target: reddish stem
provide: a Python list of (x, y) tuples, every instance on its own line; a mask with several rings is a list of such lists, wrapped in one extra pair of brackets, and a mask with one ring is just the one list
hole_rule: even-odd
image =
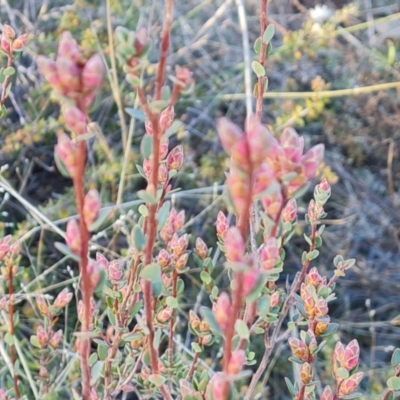
[[(86, 161), (86, 146), (85, 141), (78, 141), (78, 155), (79, 170), (73, 180), (74, 185), (76, 202), (78, 211), (81, 241), (80, 262), (80, 268), (82, 280), (81, 284), (83, 304), (83, 317), (81, 330), (83, 334), (90, 332), (91, 308), (90, 301), (92, 293), (92, 289), (90, 279), (88, 272), (89, 231), (84, 219), (84, 173)], [(90, 395), (90, 386), (91, 374), (89, 364), (91, 341), (90, 337), (83, 337), (80, 342), (81, 367), (82, 373), (82, 394), (83, 400), (88, 400)]]
[(165, 72), (166, 64), (169, 48), (171, 30), (173, 18), (173, 0), (166, 0), (165, 7), (165, 13), (164, 26), (161, 44), (160, 49), (160, 58), (158, 68), (157, 76), (155, 84), (155, 89), (154, 100), (161, 100), (161, 91), (164, 83), (165, 77)]
[[(11, 77), (9, 74), (8, 76), (6, 76), (2, 86), (2, 91), (0, 101), (0, 105), (4, 105), (6, 98), (6, 94), (8, 85), (10, 81)], [(7, 67), (11, 67), (13, 62), (13, 54), (11, 51), (8, 55), (7, 53)]]
[[(172, 368), (173, 364), (173, 355), (174, 343), (173, 341), (174, 333), (173, 329), (175, 321), (175, 310), (173, 310), (173, 312), (169, 325), (169, 342), (168, 346), (169, 352), (169, 359), (170, 365)], [(178, 275), (175, 269), (174, 270), (172, 274), (172, 297), (175, 298), (177, 297), (177, 283)]]
[[(8, 310), (9, 314), (9, 327), (11, 336), (15, 336), (14, 315), (14, 292), (12, 263), (9, 267), (9, 295), (10, 297)], [(16, 359), (15, 348), (12, 343), (10, 346), (10, 355), (11, 361), (13, 368), (13, 378), (15, 395), (19, 399), (21, 396), (18, 385), (18, 376), (15, 372), (15, 365)]]
[[(268, 0), (261, 0), (260, 26), (261, 40), (261, 47), (259, 57), (259, 63), (264, 67), (266, 60), (266, 55), (267, 45), (262, 39), (267, 26), (267, 14)], [(259, 120), (261, 120), (261, 117), (263, 105), (264, 81), (265, 77), (258, 77), (257, 89), (256, 110), (256, 115)]]

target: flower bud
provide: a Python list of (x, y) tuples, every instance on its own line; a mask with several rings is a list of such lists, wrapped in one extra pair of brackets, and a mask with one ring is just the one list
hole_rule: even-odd
[(39, 325), (37, 329), (36, 335), (40, 344), (41, 348), (45, 348), (48, 344), (49, 338), (47, 331), (42, 327), (44, 326)]
[(123, 277), (123, 270), (124, 264), (122, 260), (116, 259), (118, 260), (112, 260), (109, 264), (107, 270), (108, 276), (110, 280), (113, 284), (118, 284)]
[(246, 133), (246, 136), (250, 153), (250, 157), (253, 167), (253, 168), (258, 166), (267, 158), (269, 144), (271, 143), (271, 139), (272, 135), (267, 127), (261, 124), (259, 120), (254, 115), (250, 120), (248, 129)]
[(251, 293), (256, 286), (260, 277), (260, 273), (258, 269), (253, 267), (252, 267), (247, 270), (243, 272), (241, 277), (242, 281), (242, 296), (246, 297), (247, 296)]
[(160, 185), (165, 185), (167, 182), (169, 178), (168, 169), (165, 163), (163, 163), (159, 165), (158, 174), (158, 183), (162, 184)]
[(25, 46), (27, 42), (28, 36), (27, 34), (23, 34), (13, 41), (12, 46), (12, 50), (15, 51), (21, 50)]
[(76, 135), (80, 135), (86, 133), (87, 129), (86, 116), (81, 110), (74, 106), (69, 105), (63, 108), (63, 115), (65, 122), (66, 126)]
[(188, 234), (184, 234), (176, 240), (175, 238), (174, 243), (171, 244), (171, 249), (176, 257), (180, 257), (186, 250), (188, 246)]
[(189, 323), (190, 327), (194, 330), (199, 330), (201, 322), (198, 316), (191, 310), (189, 312)]
[[(160, 130), (163, 134), (170, 128), (173, 122), (174, 118), (174, 108), (173, 106), (169, 106), (161, 112), (159, 120), (159, 124)], [(180, 169), (178, 168), (171, 168), (174, 169)]]
[(308, 180), (310, 180), (314, 177), (316, 172), (324, 157), (324, 144), (318, 144), (312, 148), (306, 153), (303, 156), (301, 161), (303, 166), (305, 170), (305, 174)]
[(237, 375), (242, 369), (246, 361), (246, 356), (244, 350), (239, 349), (232, 352), (229, 362), (227, 370), (228, 375)]
[(222, 400), (226, 399), (225, 392), (226, 379), (224, 373), (222, 372), (216, 372), (218, 373), (214, 374), (208, 384), (207, 389), (206, 396), (207, 400), (209, 398), (215, 400)]
[(311, 365), (307, 362), (303, 363), (300, 368), (300, 373), (301, 381), (304, 385), (308, 384), (311, 381), (312, 377), (312, 369)]
[(166, 308), (162, 310), (158, 313), (156, 318), (160, 323), (164, 323), (168, 322), (171, 318), (174, 312), (174, 309), (171, 307), (166, 307)]
[(319, 336), (323, 334), (328, 329), (329, 325), (329, 323), (327, 322), (319, 322), (316, 324), (315, 331), (316, 336)]
[(10, 54), (11, 52), (11, 48), (10, 39), (9, 39), (3, 34), (1, 35), (0, 44), (1, 48), (6, 54)]
[(320, 400), (334, 400), (335, 397), (330, 386), (329, 385), (325, 387), (321, 396)]
[(309, 355), (310, 355), (309, 350), (306, 344), (301, 340), (297, 338), (293, 337), (290, 337), (288, 341), (293, 354), (295, 357), (303, 361), (308, 361)]
[(98, 252), (96, 254), (96, 260), (97, 264), (98, 264), (105, 270), (109, 269), (108, 268), (109, 263), (105, 256)]
[(83, 67), (81, 79), (82, 81), (82, 86), (84, 91), (93, 91), (97, 90), (100, 86), (103, 80), (105, 73), (105, 67), (102, 59), (99, 54), (94, 54), (86, 63), (84, 67)]
[(244, 170), (247, 170), (249, 161), (249, 150), (246, 138), (242, 130), (235, 124), (227, 118), (223, 117), (218, 119), (217, 124), (217, 129), (221, 143), (226, 152), (232, 157), (234, 161), (240, 165)]
[(68, 92), (68, 93), (73, 92), (79, 92), (81, 89), (81, 80), (80, 78), (81, 72), (79, 68), (76, 63), (66, 58), (62, 58), (58, 57), (56, 60), (57, 73), (61, 83)]
[(182, 210), (173, 218), (173, 223), (174, 231), (176, 232), (180, 231), (183, 227), (185, 220), (185, 212), (186, 211)]
[(87, 273), (90, 278), (90, 288), (93, 292), (96, 289), (99, 283), (101, 278), (101, 274), (100, 265), (95, 262), (94, 260), (89, 258), (87, 268)]
[(284, 200), (280, 189), (263, 197), (261, 200), (262, 205), (266, 214), (275, 222), (278, 217), (282, 208), (283, 202)]
[(52, 336), (49, 342), (50, 345), (54, 350), (57, 349), (62, 338), (63, 334), (62, 330), (61, 329), (52, 335)]
[(43, 296), (42, 295), (38, 295), (35, 300), (36, 300), (36, 304), (40, 312), (43, 316), (48, 316), (49, 312), (49, 308)]
[(162, 135), (160, 139), (160, 159), (163, 160), (167, 156), (169, 147), (169, 140), (167, 136), (166, 135)]
[(318, 319), (319, 318), (323, 317), (328, 314), (329, 310), (328, 305), (326, 300), (322, 298), (319, 298), (315, 305), (315, 315)]
[(331, 194), (331, 188), (326, 178), (324, 178), (319, 185), (316, 186), (314, 190), (314, 197), (317, 203), (323, 205), (326, 203), (329, 198)]
[(15, 39), (16, 35), (15, 31), (10, 25), (6, 24), (4, 24), (3, 27), (3, 34), (7, 39), (11, 40), (11, 41)]
[(261, 250), (260, 255), (261, 270), (267, 271), (273, 269), (280, 259), (278, 243), (275, 237), (271, 237), (265, 241), (264, 245)]
[(58, 309), (62, 309), (62, 308), (66, 307), (71, 300), (73, 296), (73, 293), (69, 292), (67, 288), (64, 288), (58, 295), (55, 300), (53, 304), (54, 307)]
[(76, 254), (80, 255), (81, 249), (81, 240), (80, 231), (78, 223), (76, 219), (72, 219), (68, 221), (66, 229), (66, 243), (70, 250)]
[(180, 66), (176, 66), (176, 68), (175, 75), (179, 82), (179, 86), (182, 88), (180, 89), (186, 91), (195, 84), (193, 79), (192, 72), (187, 68), (182, 67)]
[(4, 259), (8, 254), (10, 250), (11, 239), (11, 235), (8, 235), (1, 239), (0, 240), (0, 261), (4, 260)]
[(184, 253), (178, 258), (175, 264), (175, 266), (177, 271), (182, 271), (186, 266), (188, 259), (189, 255), (188, 253)]
[(270, 307), (273, 308), (279, 306), (280, 302), (280, 292), (278, 291), (276, 291), (271, 295), (270, 300)]
[(253, 173), (255, 177), (255, 181), (253, 189), (253, 195), (258, 195), (262, 196), (263, 191), (264, 192), (273, 185), (277, 185), (274, 174), (272, 170), (268, 164), (262, 163)]
[(225, 240), (225, 254), (228, 261), (233, 262), (239, 262), (243, 261), (244, 256), (245, 252), (245, 244), (243, 240), (242, 236), (238, 228), (234, 226), (229, 228)]
[(284, 129), (279, 141), (283, 151), (284, 158), (294, 164), (298, 164), (301, 160), (303, 150), (304, 146), (304, 142), (303, 138), (299, 137), (296, 131), (292, 127), (288, 127)]
[(81, 57), (79, 47), (72, 35), (69, 31), (64, 31), (61, 36), (58, 47), (57, 58), (63, 58), (68, 59), (71, 61), (76, 62), (80, 61)]
[(343, 358), (343, 367), (350, 371), (356, 367), (358, 365), (360, 350), (357, 339), (354, 339), (347, 345), (344, 351)]
[(196, 253), (199, 257), (200, 259), (204, 260), (207, 256), (208, 252), (208, 248), (204, 241), (199, 237), (196, 240)]
[(168, 169), (169, 171), (174, 170), (178, 170), (182, 167), (183, 163), (184, 156), (183, 151), (183, 147), (184, 146), (180, 145), (172, 149), (170, 153), (168, 154), (167, 159), (167, 163)]
[(159, 253), (157, 258), (157, 262), (160, 266), (160, 267), (164, 269), (170, 265), (170, 256), (167, 250), (165, 249), (161, 249)]
[(206, 320), (202, 320), (200, 324), (200, 332), (204, 333), (209, 332), (210, 332), (210, 326)]
[(282, 216), (283, 222), (287, 222), (292, 223), (294, 222), (297, 216), (297, 203), (295, 199), (290, 199), (287, 203), (282, 212)]
[(323, 280), (316, 267), (312, 267), (306, 276), (305, 281), (306, 285), (311, 285), (315, 287), (317, 287), (321, 284)]
[(136, 32), (134, 46), (135, 50), (135, 54), (138, 58), (142, 55), (149, 43), (149, 41), (148, 32), (146, 28), (142, 27)]
[(53, 88), (62, 93), (63, 93), (65, 89), (59, 77), (56, 64), (54, 61), (42, 56), (37, 56), (36, 61), (39, 71), (43, 76), (50, 84)]
[(216, 225), (217, 235), (220, 239), (225, 240), (229, 227), (229, 222), (227, 218), (223, 212), (219, 211), (217, 218)]
[(58, 142), (55, 147), (55, 151), (67, 170), (71, 178), (75, 178), (79, 170), (77, 165), (78, 157), (78, 152), (76, 144), (72, 142), (67, 134), (63, 133), (58, 136)]
[(99, 215), (101, 204), (99, 193), (96, 189), (89, 190), (84, 199), (83, 213), (83, 217), (86, 224), (89, 227), (96, 221)]
[(92, 387), (90, 390), (89, 399), (87, 400), (99, 400), (100, 398), (97, 393), (96, 389)]
[(364, 373), (362, 372), (357, 372), (351, 376), (340, 383), (339, 390), (339, 397), (345, 396), (350, 394), (354, 392), (361, 381), (363, 377)]
[(231, 302), (229, 297), (226, 292), (222, 292), (219, 296), (217, 300), (213, 305), (212, 309), (215, 319), (222, 331), (225, 331), (228, 327), (231, 316)]
[(203, 345), (207, 345), (211, 342), (213, 337), (212, 336), (211, 334), (206, 334), (208, 335), (203, 336), (201, 340)]

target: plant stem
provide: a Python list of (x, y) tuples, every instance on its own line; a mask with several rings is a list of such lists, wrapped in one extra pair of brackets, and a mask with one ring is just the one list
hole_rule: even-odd
[[(14, 280), (13, 273), (13, 267), (12, 263), (9, 267), (9, 296), (10, 296), (8, 312), (9, 314), (9, 327), (10, 335), (14, 337), (15, 333), (14, 316), (14, 291), (13, 278)], [(14, 344), (10, 344), (10, 357), (13, 369), (13, 378), (15, 395), (19, 399), (21, 396), (18, 385), (18, 376), (15, 372), (15, 364), (16, 360), (15, 349)]]
[[(267, 14), (268, 0), (261, 0), (260, 24), (260, 28), (261, 46), (259, 57), (259, 63), (263, 66), (265, 65), (266, 57), (267, 44), (263, 40), (263, 36), (267, 26)], [(259, 120), (261, 120), (263, 104), (264, 85), (264, 81), (265, 77), (262, 76), (258, 77), (257, 89), (256, 110), (256, 115)]]
[[(4, 81), (2, 85), (2, 91), (0, 101), (0, 105), (4, 105), (6, 98), (6, 94), (8, 85), (10, 81), (11, 77), (9, 74), (8, 76), (6, 76)], [(10, 52), (7, 56), (7, 67), (11, 67), (13, 62), (13, 54), (10, 50)]]
[[(174, 332), (173, 329), (175, 321), (175, 309), (174, 309), (169, 325), (169, 341), (168, 345), (169, 353), (169, 360), (170, 366), (172, 369), (173, 365), (173, 348), (174, 344), (173, 340), (174, 336)], [(178, 275), (175, 269), (174, 270), (172, 274), (172, 297), (175, 298), (177, 297), (177, 283)]]
[[(84, 175), (86, 160), (86, 146), (85, 141), (78, 141), (78, 147), (79, 157), (78, 161), (79, 165), (79, 173), (77, 173), (73, 180), (77, 207), (79, 216), (79, 223), (81, 240), (80, 263), (80, 268), (82, 280), (83, 317), (81, 330), (84, 334), (90, 331), (91, 310), (90, 301), (92, 293), (92, 289), (90, 279), (88, 272), (88, 259), (89, 237), (89, 231), (84, 219)], [(80, 341), (81, 369), (82, 371), (82, 394), (83, 400), (88, 400), (90, 395), (90, 385), (91, 375), (89, 363), (91, 340), (89, 337), (83, 337)]]
[(169, 49), (170, 36), (173, 17), (173, 0), (166, 0), (165, 5), (165, 15), (163, 32), (161, 44), (160, 49), (160, 57), (157, 74), (155, 85), (155, 89), (154, 100), (161, 100), (161, 91), (164, 83), (166, 63)]

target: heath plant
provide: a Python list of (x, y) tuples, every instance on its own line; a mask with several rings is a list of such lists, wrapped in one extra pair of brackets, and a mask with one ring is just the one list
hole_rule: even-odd
[[(308, 228), (304, 236), (308, 249), (302, 254), (300, 271), (284, 285), (280, 284), (285, 268), (285, 249), (294, 234), (299, 219), (297, 201), (309, 188), (324, 157), (324, 147), (321, 143), (305, 151), (303, 139), (291, 127), (276, 132), (262, 123), (263, 97), (267, 84), (265, 69), (274, 31), (274, 25), (267, 25), (267, 0), (260, 0), (260, 35), (254, 46), (258, 58), (251, 63), (256, 76), (255, 88), (256, 110), (248, 116), (243, 129), (226, 117), (219, 118), (216, 124), (220, 141), (229, 158), (226, 182), (227, 206), (231, 215), (219, 210), (215, 223), (216, 242), (210, 245), (211, 238), (191, 237), (185, 230), (186, 212), (172, 207), (173, 181), (185, 162), (182, 145), (170, 147), (171, 137), (176, 131), (174, 107), (181, 96), (188, 94), (195, 84), (190, 70), (178, 65), (167, 79), (166, 69), (173, 18), (173, 0), (166, 0), (159, 56), (152, 93), (147, 90), (145, 75), (150, 39), (147, 29), (138, 27), (135, 32), (119, 26), (114, 32), (112, 45), (115, 58), (111, 63), (122, 68), (140, 107), (128, 113), (144, 120), (144, 134), (140, 148), (142, 162), (136, 167), (146, 182), (145, 188), (135, 194), (140, 203), (129, 222), (120, 221), (128, 248), (124, 255), (96, 250), (96, 234), (104, 224), (112, 224), (118, 219), (117, 212), (105, 212), (99, 192), (86, 173), (88, 142), (93, 126), (89, 113), (106, 76), (108, 60), (100, 53), (86, 56), (69, 31), (62, 32), (55, 59), (39, 56), (36, 60), (40, 73), (50, 85), (59, 104), (66, 130), (58, 135), (54, 155), (58, 171), (72, 180), (77, 216), (68, 218), (62, 243), (57, 243), (56, 248), (79, 267), (79, 285), (64, 289), (53, 299), (40, 293), (32, 293), (36, 317), (32, 327), (22, 329), (15, 306), (23, 300), (14, 293), (21, 288), (21, 242), (9, 235), (0, 240), (1, 288), (0, 308), (2, 325), (0, 347), (3, 365), (0, 399), (75, 399), (92, 400), (126, 398), (131, 391), (139, 399), (223, 400), (260, 398), (262, 378), (279, 343), (286, 342), (292, 353), (289, 361), (298, 366), (299, 379), (286, 378), (288, 395), (297, 400), (311, 399), (332, 400), (358, 398), (363, 372), (358, 371), (360, 348), (356, 339), (345, 344), (337, 340), (330, 364), (333, 378), (326, 385), (318, 381), (314, 371), (321, 350), (339, 326), (330, 319), (330, 304), (335, 298), (336, 282), (355, 264), (355, 260), (336, 256), (329, 276), (322, 276), (317, 263), (324, 230), (325, 206), (331, 194), (331, 188), (326, 178), (316, 185), (304, 217)], [(5, 24), (1, 39), (1, 49), (7, 57), (7, 67), (0, 72), (2, 86), (1, 105), (3, 111), (16, 55), (26, 43), (26, 35), (17, 36), (12, 28)], [(195, 268), (199, 269), (202, 289), (210, 296), (198, 312), (185, 304), (186, 273)], [(393, 399), (400, 388), (400, 350), (395, 350), (392, 362), (395, 372), (382, 399)], [(56, 327), (66, 309), (75, 309), (78, 323), (72, 337)], [(216, 279), (215, 252), (223, 252), (225, 279)], [(219, 349), (220, 364), (212, 366), (206, 360), (212, 349)], [(182, 334), (189, 335), (191, 346), (187, 349), (181, 339)], [(265, 344), (256, 350), (253, 343)]]

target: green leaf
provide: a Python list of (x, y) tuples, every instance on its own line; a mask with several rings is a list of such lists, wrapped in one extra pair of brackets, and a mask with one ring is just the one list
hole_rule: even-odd
[(170, 201), (166, 201), (159, 210), (156, 217), (158, 222), (158, 229), (161, 230), (164, 226), (167, 220), (170, 210), (171, 206), (171, 202)]
[(10, 66), (10, 67), (5, 68), (3, 72), (4, 75), (7, 76), (13, 76), (11, 75), (15, 74), (15, 70), (14, 68)]
[(395, 391), (396, 391), (400, 390), (400, 377), (393, 376), (387, 380), (387, 386), (391, 389)]
[(92, 353), (89, 358), (89, 366), (91, 367), (98, 361), (98, 357), (97, 353)]
[(80, 257), (71, 251), (69, 247), (65, 244), (60, 242), (55, 242), (54, 245), (55, 248), (65, 255), (69, 256), (69, 257), (78, 262), (80, 261)]
[(307, 254), (306, 258), (310, 261), (315, 259), (319, 256), (319, 252), (318, 250), (314, 250), (308, 253)]
[(261, 37), (259, 37), (259, 39), (258, 37), (254, 43), (254, 46), (253, 47), (256, 54), (259, 55), (261, 50), (261, 46), (262, 42), (261, 41)]
[(210, 327), (210, 328), (215, 335), (222, 336), (222, 332), (216, 320), (215, 319), (214, 315), (210, 309), (206, 307), (201, 307), (199, 311), (203, 318), (205, 318)]
[(239, 319), (235, 321), (235, 329), (241, 339), (245, 339), (248, 340), (250, 336), (250, 333), (246, 323), (243, 320)]
[(264, 295), (258, 299), (257, 304), (257, 308), (258, 314), (261, 318), (267, 315), (270, 309), (270, 296), (268, 295)]
[(269, 24), (266, 29), (263, 35), (263, 42), (266, 43), (270, 42), (273, 37), (275, 33), (275, 27), (273, 24)]
[(141, 272), (140, 275), (141, 278), (151, 281), (156, 279), (160, 279), (161, 281), (161, 267), (156, 263), (152, 263), (147, 265), (146, 265)]
[(362, 393), (358, 392), (354, 392), (350, 394), (345, 396), (341, 396), (340, 399), (343, 400), (349, 400), (358, 398), (362, 396)]
[(320, 337), (323, 338), (327, 337), (331, 335), (337, 331), (339, 326), (339, 324), (335, 323), (330, 323), (329, 326), (326, 331), (321, 334)]
[(158, 349), (159, 348), (159, 344), (162, 336), (162, 331), (161, 329), (157, 329), (155, 333), (153, 343), (154, 348)]
[(253, 70), (257, 76), (258, 77), (264, 77), (265, 75), (265, 68), (257, 61), (253, 61), (251, 64)]
[(99, 359), (103, 361), (104, 360), (107, 358), (108, 354), (108, 350), (107, 348), (102, 346), (98, 346), (97, 351)]
[(340, 367), (342, 368), (338, 368), (336, 372), (338, 376), (339, 377), (344, 380), (348, 378), (349, 378), (350, 375), (348, 370), (344, 368)]
[(111, 208), (107, 208), (100, 210), (100, 211), (99, 215), (95, 222), (89, 226), (89, 231), (92, 232), (99, 231), (104, 225), (114, 212), (115, 211)]
[(126, 336), (123, 336), (123, 340), (126, 342), (128, 342), (139, 339), (143, 336), (142, 333), (136, 332), (137, 333), (133, 333)]
[(292, 396), (295, 397), (297, 393), (297, 391), (295, 387), (292, 383), (289, 378), (285, 377), (285, 380), (289, 391)]
[(394, 368), (395, 367), (400, 364), (400, 349), (398, 348), (396, 348), (393, 353), (391, 360), (391, 364)]
[(137, 192), (137, 194), (138, 198), (150, 204), (155, 204), (157, 203), (157, 199), (145, 190), (141, 190)]
[(273, 47), (271, 42), (269, 42), (267, 46), (266, 54), (269, 55), (272, 53)]
[(149, 215), (149, 211), (147, 207), (143, 204), (142, 204), (138, 207), (138, 211), (143, 217), (147, 217)]
[(197, 343), (196, 342), (192, 342), (191, 344), (192, 348), (195, 353), (201, 353), (202, 351), (202, 350), (201, 346)]
[(179, 307), (178, 300), (174, 297), (170, 296), (166, 298), (166, 302), (167, 306), (174, 308), (174, 309)]
[(41, 347), (41, 346), (38, 339), (36, 335), (32, 335), (30, 338), (30, 343), (35, 347), (40, 349)]
[(91, 371), (91, 380), (90, 382), (91, 386), (94, 386), (100, 377), (101, 375), (101, 371), (103, 366), (103, 362), (99, 361), (98, 361), (92, 366)]
[(163, 385), (165, 381), (165, 379), (162, 375), (158, 374), (151, 374), (149, 377), (149, 381), (157, 387), (159, 387)]
[(57, 152), (58, 151), (54, 151), (54, 159), (56, 166), (58, 170), (61, 174), (63, 176), (66, 178), (71, 178), (69, 173), (64, 164), (61, 160)]
[(145, 237), (141, 229), (138, 225), (135, 225), (134, 229), (133, 230), (133, 237), (135, 248), (138, 252), (142, 251), (145, 245), (146, 241)]
[(146, 121), (146, 117), (144, 113), (141, 111), (137, 109), (131, 108), (125, 108), (125, 112), (126, 112), (133, 118), (137, 119), (141, 121)]
[(142, 155), (145, 159), (149, 159), (153, 152), (153, 139), (151, 135), (145, 134), (141, 142), (141, 153)]
[(208, 272), (203, 270), (202, 272), (201, 270), (200, 277), (201, 279), (204, 284), (209, 284), (212, 280), (212, 278)]

